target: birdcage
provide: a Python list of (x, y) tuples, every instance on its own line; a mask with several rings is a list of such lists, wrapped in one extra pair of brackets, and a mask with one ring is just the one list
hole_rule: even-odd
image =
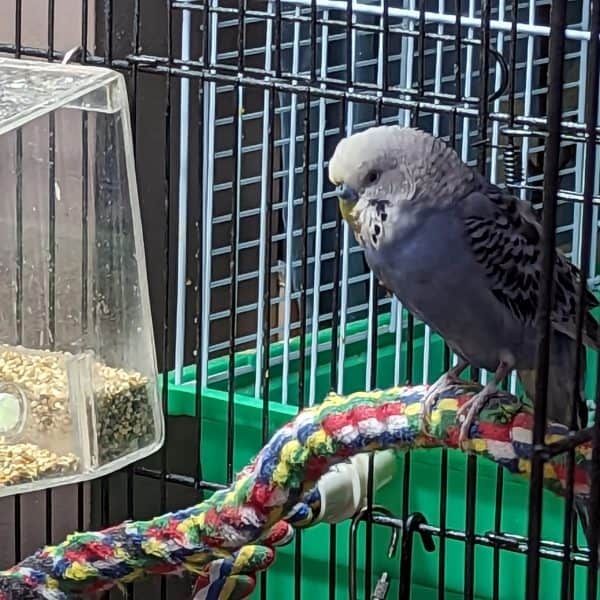
[[(151, 6), (139, 0), (72, 0), (65, 5), (49, 0), (42, 28), (30, 2), (15, 0), (0, 8), (0, 51), (10, 56), (58, 60), (76, 44), (79, 62), (112, 67), (128, 80), (152, 307), (167, 420), (166, 442), (160, 453), (102, 481), (3, 501), (10, 528), (1, 560), (9, 565), (40, 543), (54, 541), (70, 529), (106, 525), (128, 517), (142, 518), (188, 504), (226, 485), (277, 428), (303, 408), (320, 402), (330, 390), (346, 393), (400, 384), (432, 382), (455, 360), (442, 340), (379, 286), (346, 224), (342, 223), (325, 167), (339, 138), (377, 124), (416, 126), (447, 140), (464, 160), (541, 211), (547, 231), (556, 230), (556, 245), (584, 270), (594, 291), (598, 275), (597, 143), (599, 10), (592, 2), (505, 1), (323, 0), (171, 0)], [(261, 578), (254, 598), (595, 598), (596, 567), (588, 567), (590, 553), (561, 498), (542, 496), (538, 469), (531, 488), (492, 465), (455, 451), (438, 450), (398, 455), (396, 476), (369, 499), (366, 519), (303, 530)], [(188, 580), (164, 581), (132, 585), (133, 598), (185, 598), (190, 594)], [(595, 398), (597, 358), (589, 353), (587, 397)], [(403, 542), (392, 557), (387, 552), (390, 532), (400, 528)], [(70, 521), (57, 513), (57, 501), (74, 507)], [(377, 581), (390, 583), (386, 596), (373, 595)], [(512, 392), (520, 392), (514, 375), (507, 384)], [(39, 501), (46, 513), (30, 517)], [(472, 374), (485, 383), (488, 372)]]

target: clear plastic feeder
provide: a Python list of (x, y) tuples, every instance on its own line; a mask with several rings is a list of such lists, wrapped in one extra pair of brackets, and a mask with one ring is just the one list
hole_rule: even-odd
[(126, 87), (122, 75), (101, 68), (0, 59), (0, 318), (0, 496), (89, 479), (116, 470), (155, 451), (163, 443), (164, 433), (135, 171)]

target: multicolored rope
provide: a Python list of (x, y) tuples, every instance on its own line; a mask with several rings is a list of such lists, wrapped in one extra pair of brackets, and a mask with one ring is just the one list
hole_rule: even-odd
[(270, 532), (268, 537), (259, 544), (246, 545), (229, 555), (225, 554), (221, 559), (214, 560), (206, 565), (201, 571), (196, 579), (193, 591), (193, 600), (240, 600), (248, 597), (254, 590), (256, 583), (256, 573), (268, 568), (275, 558), (274, 548), (287, 544), (293, 539), (294, 531), (291, 525), (284, 521), (279, 521)]
[[(315, 490), (317, 481), (332, 465), (358, 453), (394, 448), (404, 450), (445, 446), (458, 448), (457, 409), (481, 387), (475, 384), (466, 384), (443, 389), (424, 434), (421, 402), (426, 386), (401, 387), (380, 391), (360, 392), (345, 396), (332, 394), (321, 404), (302, 411), (293, 421), (276, 432), (254, 461), (243, 470), (229, 488), (218, 492), (196, 506), (141, 522), (127, 522), (103, 531), (73, 534), (59, 545), (46, 547), (9, 570), (0, 573), (0, 600), (27, 598), (63, 599), (74, 593), (88, 593), (127, 583), (148, 574), (163, 574), (189, 571), (207, 577), (226, 564), (243, 574), (247, 572), (239, 551), (249, 545), (261, 545), (283, 519), (296, 527), (309, 526), (319, 509), (319, 496)], [(516, 474), (529, 475), (533, 421), (531, 407), (508, 394), (501, 394), (472, 427), (470, 440), (464, 445), (463, 450), (488, 458)], [(591, 444), (584, 444), (576, 448), (575, 494), (586, 498), (590, 485), (588, 470), (591, 459)], [(565, 456), (557, 456), (545, 464), (544, 485), (558, 494), (563, 492), (567, 473)], [(565, 427), (550, 424), (547, 435), (549, 442), (557, 441), (568, 433)], [(259, 561), (258, 568), (271, 562), (267, 560)], [(213, 598), (228, 598), (224, 594)]]

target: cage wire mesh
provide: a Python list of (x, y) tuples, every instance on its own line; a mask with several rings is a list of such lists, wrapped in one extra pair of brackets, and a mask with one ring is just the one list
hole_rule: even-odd
[[(551, 133), (560, 130), (560, 149), (554, 157), (560, 180), (556, 201), (557, 245), (577, 264), (585, 263), (592, 290), (598, 282), (598, 181), (585, 176), (586, 155), (596, 140), (598, 89), (589, 89), (598, 61), (589, 51), (591, 32), (598, 32), (598, 10), (586, 1), (550, 1), (417, 0), (176, 1), (151, 3), (138, 0), (72, 0), (68, 8), (50, 0), (41, 22), (38, 3), (16, 0), (0, 7), (0, 53), (58, 61), (73, 44), (80, 47), (76, 60), (118, 68), (128, 74), (154, 317), (165, 378), (164, 407), (168, 410), (171, 385), (195, 388), (195, 417), (170, 416), (166, 447), (154, 458), (92, 486), (91, 522), (87, 515), (88, 486), (2, 502), (9, 522), (17, 522), (3, 561), (13, 562), (41, 542), (56, 541), (72, 528), (103, 525), (128, 517), (140, 518), (186, 504), (230, 481), (240, 465), (236, 399), (259, 400), (257, 448), (272, 430), (268, 402), (300, 408), (319, 402), (330, 388), (344, 393), (402, 383), (433, 381), (453, 359), (439, 339), (380, 289), (345, 223), (340, 222), (334, 191), (326, 176), (327, 161), (340, 137), (383, 122), (419, 127), (446, 139), (466, 161), (538, 208), (549, 202), (544, 160), (558, 141)], [(456, 578), (446, 565), (453, 551), (461, 555), (463, 597), (515, 598), (523, 596), (523, 589), (501, 575), (510, 554), (538, 553), (527, 563), (531, 582), (539, 556), (562, 563), (560, 598), (585, 597), (581, 581), (573, 576), (575, 565), (585, 565), (588, 554), (568, 538), (540, 544), (512, 531), (501, 515), (508, 485), (499, 469), (490, 485), (495, 507), (492, 524), (476, 522), (478, 465), (467, 457), (464, 487), (454, 487), (451, 461), (445, 451), (436, 465), (440, 499), (437, 511), (425, 515), (439, 548), (435, 560), (405, 547), (393, 577), (408, 581), (416, 555), (436, 573), (437, 590), (430, 597), (453, 597), (444, 590)], [(327, 597), (344, 597), (348, 574), (339, 550), (347, 538), (332, 526), (324, 558)], [(198, 451), (209, 432), (198, 423), (210, 410), (206, 389), (224, 393), (227, 405), (219, 457)], [(564, 34), (562, 124), (548, 121), (553, 100), (549, 82), (552, 39)], [(405, 456), (402, 480), (394, 483), (399, 520), (419, 510), (414, 490), (420, 479)], [(314, 567), (301, 559), (311, 538), (299, 535), (288, 559), (291, 596), (309, 597), (302, 577)], [(374, 557), (372, 517), (362, 539), (360, 597), (370, 597), (378, 573), (371, 573)], [(130, 590), (139, 598), (181, 598), (190, 590), (186, 582), (139, 583)], [(448, 496), (461, 495), (462, 524), (449, 526)], [(77, 523), (59, 523), (63, 506), (79, 505)], [(263, 576), (256, 597), (269, 598), (270, 574)], [(411, 589), (395, 582), (394, 595), (408, 599)], [(490, 548), (489, 555), (476, 567), (475, 548)], [(40, 502), (47, 512), (43, 522), (30, 518)], [(590, 206), (591, 230), (585, 230), (584, 206)], [(484, 588), (475, 569), (489, 569)], [(43, 523), (44, 534), (35, 533), (29, 523)], [(590, 381), (586, 392), (592, 399), (596, 386)], [(223, 469), (211, 472), (211, 463), (220, 461)], [(526, 597), (538, 597), (532, 583)]]

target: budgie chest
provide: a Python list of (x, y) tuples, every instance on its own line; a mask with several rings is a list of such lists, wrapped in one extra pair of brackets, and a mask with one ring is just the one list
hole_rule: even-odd
[(409, 224), (405, 227), (395, 222), (393, 235), (384, 232), (381, 243), (377, 245), (364, 241), (364, 247), (367, 262), (383, 285), (396, 295), (406, 308), (440, 334), (454, 350), (476, 367), (494, 370), (502, 354), (509, 352), (520, 365), (533, 365), (535, 360), (535, 333), (518, 321), (492, 294), (484, 271), (474, 259), (463, 233), (463, 224), (448, 211), (440, 211), (430, 215), (418, 225)]

